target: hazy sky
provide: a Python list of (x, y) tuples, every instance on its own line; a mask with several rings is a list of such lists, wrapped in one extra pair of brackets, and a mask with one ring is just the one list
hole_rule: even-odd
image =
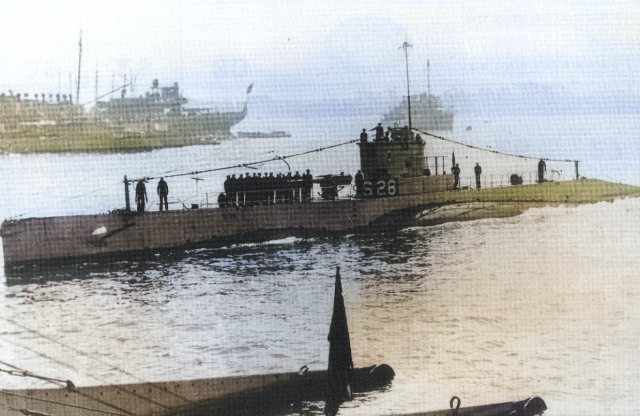
[(411, 78), (416, 90), (426, 90), (427, 58), (431, 64), (429, 74), (432, 90), (437, 93), (532, 82), (565, 88), (576, 94), (587, 94), (603, 90), (640, 94), (640, 1), (620, 1), (408, 1), (275, 1), (163, 0), (54, 1), (0, 0), (0, 92), (52, 93), (74, 91), (77, 74), (79, 33), (83, 30), (82, 103), (94, 99), (97, 72), (99, 95), (122, 83), (125, 75), (136, 80), (134, 94), (142, 94), (156, 77), (163, 84), (179, 81), (184, 90), (210, 89), (222, 99), (241, 100), (248, 84), (255, 81), (255, 95), (342, 95), (347, 97), (404, 90), (404, 54), (399, 48), (406, 39), (414, 46), (409, 50)]

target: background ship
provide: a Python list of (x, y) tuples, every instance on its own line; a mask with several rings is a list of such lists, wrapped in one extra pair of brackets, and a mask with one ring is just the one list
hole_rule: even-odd
[[(174, 82), (173, 86), (160, 87), (157, 79), (153, 80), (151, 90), (140, 97), (126, 97), (128, 83), (88, 103), (96, 103), (91, 112), (86, 112), (84, 106), (80, 104), (82, 53), (82, 31), (80, 31), (76, 97), (71, 94), (51, 94), (41, 93), (31, 94), (0, 94), (0, 139), (13, 139), (0, 143), (0, 152), (6, 153), (17, 152), (114, 151), (169, 147), (204, 143), (208, 142), (217, 144), (219, 140), (231, 137), (230, 128), (242, 121), (248, 112), (246, 100), (241, 111), (222, 112), (208, 108), (185, 108), (188, 100), (180, 94), (178, 83)], [(107, 96), (120, 91), (120, 98), (112, 98), (108, 101), (98, 101), (103, 97)], [(39, 142), (43, 139), (57, 139), (54, 144)], [(141, 139), (125, 144), (121, 139), (128, 138)], [(252, 83), (247, 90), (247, 94), (251, 93)], [(97, 77), (96, 73), (96, 97), (97, 93)]]
[(221, 139), (230, 137), (230, 128), (242, 121), (247, 113), (246, 101), (241, 111), (222, 112), (209, 108), (188, 108), (184, 106), (188, 101), (180, 92), (178, 83), (174, 82), (172, 86), (159, 86), (158, 80), (154, 79), (150, 91), (139, 97), (126, 97), (126, 89), (121, 89), (121, 98), (113, 98), (108, 101), (97, 101), (94, 109), (96, 118), (103, 121), (112, 129), (130, 134), (150, 135), (159, 134), (181, 135), (187, 137), (197, 136)]
[[(441, 98), (426, 92), (411, 98), (411, 124), (415, 129), (430, 131), (452, 131), (454, 112), (450, 110), (443, 109)], [(409, 125), (407, 114), (407, 99), (405, 96), (401, 103), (396, 106), (384, 115), (381, 122), (384, 127), (391, 126), (402, 126)]]
[(247, 100), (241, 110), (221, 112), (210, 108), (185, 108), (188, 100), (180, 94), (178, 83), (165, 87), (160, 87), (155, 79), (150, 90), (140, 97), (126, 97), (126, 87), (116, 89), (121, 91), (119, 98), (96, 102), (90, 112), (70, 94), (20, 93), (9, 92), (0, 94), (0, 137), (3, 141), (0, 152), (87, 151), (117, 151), (126, 149), (172, 147), (194, 144), (213, 143), (231, 137), (230, 129), (244, 119), (247, 113)]

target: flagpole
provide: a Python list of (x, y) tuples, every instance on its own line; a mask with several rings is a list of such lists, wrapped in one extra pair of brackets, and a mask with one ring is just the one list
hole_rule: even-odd
[(427, 95), (430, 96), (430, 63), (428, 58), (427, 61)]
[(409, 47), (413, 47), (406, 40), (400, 48), (404, 49), (405, 55), (406, 72), (407, 84), (407, 93), (408, 115), (408, 122), (410, 131), (412, 127), (411, 116), (410, 93), (409, 79), (408, 62), (408, 53), (407, 51)]

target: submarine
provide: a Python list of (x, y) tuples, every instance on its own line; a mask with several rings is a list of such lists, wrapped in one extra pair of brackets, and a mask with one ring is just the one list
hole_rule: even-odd
[[(390, 128), (392, 135), (352, 140), (341, 145), (359, 146), (360, 170), (352, 174), (323, 174), (307, 180), (286, 176), (279, 178), (237, 178), (233, 187), (226, 183), (225, 191), (219, 195), (217, 207), (192, 206), (184, 209), (152, 212), (133, 210), (130, 205), (130, 185), (137, 180), (124, 180), (125, 208), (99, 214), (6, 219), (0, 226), (6, 270), (36, 264), (65, 264), (88, 261), (106, 261), (119, 260), (129, 255), (181, 248), (215, 247), (295, 236), (327, 235), (332, 233), (379, 232), (411, 225), (424, 207), (434, 203), (436, 194), (453, 189), (454, 176), (446, 172), (444, 156), (425, 155), (425, 141), (406, 126)], [(346, 188), (356, 190), (343, 197), (340, 191)]]

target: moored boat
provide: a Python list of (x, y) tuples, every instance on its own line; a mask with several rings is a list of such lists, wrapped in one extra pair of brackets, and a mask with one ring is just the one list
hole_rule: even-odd
[(252, 132), (244, 131), (238, 131), (235, 135), (239, 138), (280, 138), (291, 137), (291, 134), (285, 131), (273, 131), (269, 133), (265, 132), (257, 131)]
[(465, 407), (461, 407), (461, 401), (459, 397), (453, 396), (450, 401), (450, 408), (448, 409), (421, 412), (402, 415), (405, 416), (527, 416), (542, 415), (547, 408), (546, 404), (543, 399), (537, 396), (531, 397), (523, 400)]
[[(327, 370), (309, 371), (302, 370), (295, 372), (188, 380), (77, 387), (70, 381), (66, 386), (57, 388), (19, 389), (0, 389), (0, 413), (7, 415), (96, 416), (108, 414), (113, 415), (228, 415), (269, 414), (274, 411), (290, 408), (290, 404), (303, 401), (326, 401), (329, 374)], [(362, 393), (381, 388), (388, 384), (393, 377), (393, 370), (387, 364), (354, 369), (352, 387), (353, 393)]]

